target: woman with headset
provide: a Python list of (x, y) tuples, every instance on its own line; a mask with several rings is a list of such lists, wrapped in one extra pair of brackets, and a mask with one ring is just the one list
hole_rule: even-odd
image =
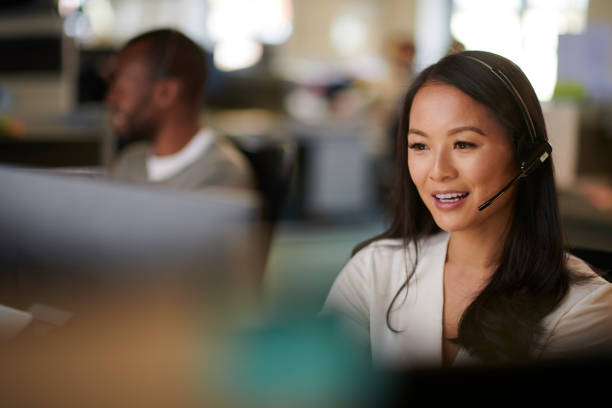
[(481, 362), (512, 362), (543, 358), (561, 358), (610, 350), (612, 339), (612, 285), (598, 275), (583, 261), (565, 252), (557, 200), (550, 147), (539, 101), (525, 74), (512, 62), (495, 54), (478, 51), (463, 51), (445, 57), (419, 74), (405, 96), (397, 143), (397, 166), (395, 176), (394, 211), (389, 229), (357, 246), (351, 259), (335, 280), (324, 306), (324, 310), (340, 310), (367, 333), (374, 362), (386, 366), (450, 366)]

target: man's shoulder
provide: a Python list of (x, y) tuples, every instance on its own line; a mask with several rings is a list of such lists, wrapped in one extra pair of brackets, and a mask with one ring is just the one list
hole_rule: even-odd
[(191, 167), (203, 168), (202, 167), (216, 168), (220, 170), (227, 171), (228, 167), (243, 167), (248, 165), (248, 161), (238, 148), (221, 136), (216, 136), (208, 148), (200, 154), (200, 156), (193, 162)]
[(175, 179), (188, 180), (199, 187), (206, 186), (219, 186), (245, 188), (252, 189), (255, 185), (254, 172), (248, 160), (236, 146), (226, 138), (216, 132), (208, 132), (206, 133), (212, 137), (211, 143), (207, 149), (192, 163), (181, 172), (175, 176)]

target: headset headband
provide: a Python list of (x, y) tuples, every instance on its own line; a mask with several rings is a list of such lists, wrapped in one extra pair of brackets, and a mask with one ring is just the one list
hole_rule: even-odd
[(532, 147), (527, 157), (521, 157), (519, 163), (521, 172), (517, 178), (507, 185), (505, 189), (501, 191), (499, 195), (495, 197), (487, 203), (483, 204), (481, 209), (484, 208), (505, 191), (512, 184), (519, 178), (530, 174), (542, 163), (549, 157), (552, 151), (552, 147), (546, 140), (542, 139), (538, 140), (534, 125), (531, 116), (523, 99), (514, 85), (501, 69), (494, 67), (474, 56), (468, 55), (463, 56), (477, 62), (484, 66), (500, 80), (508, 90), (519, 107), (523, 119), (527, 126), (529, 135), (531, 140)]
[(164, 44), (164, 53), (162, 57), (162, 61), (157, 70), (157, 78), (160, 79), (168, 78), (170, 76), (176, 55), (178, 46), (179, 38), (179, 34), (175, 29), (171, 29), (169, 34)]
[(487, 68), (502, 82), (512, 95), (520, 109), (525, 123), (526, 123), (531, 141), (532, 144), (537, 144), (538, 142), (534, 125), (526, 105), (519, 92), (510, 80), (501, 69), (492, 66), (476, 57), (468, 55), (463, 55), (466, 57), (479, 63)]

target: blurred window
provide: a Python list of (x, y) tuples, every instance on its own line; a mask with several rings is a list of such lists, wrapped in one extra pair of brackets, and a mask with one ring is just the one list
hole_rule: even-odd
[(265, 45), (277, 45), (287, 41), (293, 30), (293, 0), (57, 0), (58, 13), (64, 18), (64, 28), (66, 35), (73, 38), (82, 46), (88, 48), (117, 46), (138, 34), (148, 30), (164, 26), (171, 26), (179, 29), (213, 53), (215, 66), (222, 70), (230, 71), (251, 67), (261, 59)]
[(451, 15), (451, 32), (454, 38), (464, 44), (467, 49), (485, 50), (499, 54), (512, 60), (520, 66), (529, 78), (542, 102), (551, 99), (557, 79), (557, 52), (558, 36), (562, 34), (583, 32), (585, 27), (589, 0), (453, 0), (453, 9)]

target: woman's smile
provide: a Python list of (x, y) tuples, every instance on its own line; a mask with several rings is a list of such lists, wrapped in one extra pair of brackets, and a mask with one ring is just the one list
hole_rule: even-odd
[(461, 192), (453, 191), (451, 192), (437, 192), (431, 195), (433, 196), (435, 205), (440, 209), (451, 210), (456, 208), (462, 205), (465, 201), (469, 194), (469, 192)]

